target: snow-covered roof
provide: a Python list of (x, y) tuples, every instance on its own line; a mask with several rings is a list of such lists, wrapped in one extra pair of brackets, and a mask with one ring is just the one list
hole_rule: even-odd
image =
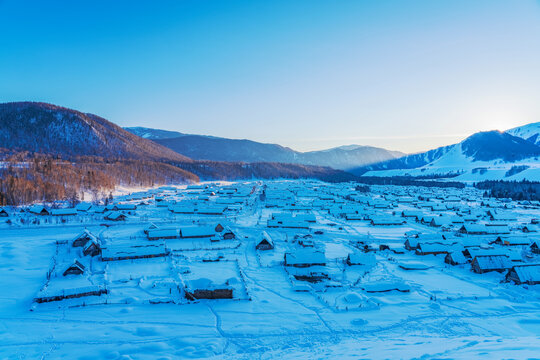
[(50, 211), (51, 215), (58, 216), (64, 216), (77, 215), (77, 210), (74, 208), (62, 208), (60, 209), (53, 209)]
[(150, 239), (165, 238), (172, 238), (179, 237), (179, 230), (176, 228), (167, 228), (163, 229), (152, 229), (148, 230), (148, 238)]
[(513, 265), (511, 261), (507, 256), (499, 255), (493, 256), (476, 256), (473, 261), (476, 262), (479, 268), (484, 270), (488, 270), (507, 269), (511, 268)]
[(154, 255), (160, 255), (167, 254), (168, 251), (164, 244), (155, 244), (148, 246), (143, 246), (135, 247), (127, 245), (120, 245), (108, 246), (102, 249), (102, 260), (107, 261), (118, 258), (129, 258), (146, 257)]
[(294, 253), (285, 253), (285, 261), (287, 265), (299, 265), (320, 264), (325, 264), (327, 260), (323, 252), (309, 249), (299, 249)]
[(462, 251), (457, 250), (459, 251), (454, 251), (449, 253), (447, 256), (449, 256), (455, 263), (460, 264), (466, 264), (467, 262), (467, 258), (463, 255)]
[(375, 264), (376, 260), (375, 255), (371, 252), (365, 252), (355, 251), (357, 252), (350, 253), (348, 256), (348, 262), (353, 265), (368, 265)]
[(91, 209), (92, 208), (92, 204), (90, 203), (81, 202), (75, 206), (75, 209), (78, 211), (87, 211)]
[(180, 237), (184, 238), (203, 237), (211, 237), (215, 235), (215, 228), (212, 226), (188, 226), (180, 228)]
[(540, 282), (540, 264), (525, 264), (521, 265), (516, 265), (513, 269), (521, 282)]

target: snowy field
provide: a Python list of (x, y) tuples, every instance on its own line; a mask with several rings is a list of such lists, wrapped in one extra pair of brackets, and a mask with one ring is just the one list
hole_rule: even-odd
[[(540, 218), (539, 204), (486, 200), (472, 187), (461, 190), (372, 186), (370, 194), (358, 193), (351, 184), (329, 184), (312, 181), (275, 181), (158, 188), (115, 197), (116, 210), (93, 206), (70, 216), (38, 215), (16, 209), (6, 209), (9, 216), (0, 218), (0, 359), (159, 359), (202, 358), (281, 359), (436, 358), (540, 358), (540, 285), (520, 284), (508, 280), (506, 274), (515, 266), (540, 263), (540, 255), (532, 250), (539, 237), (535, 222)], [(445, 262), (446, 250), (461, 253), (466, 250), (490, 252), (506, 259), (504, 271), (474, 272), (469, 258), (456, 265)], [(461, 228), (469, 222), (486, 227), (497, 224), (507, 226), (502, 234), (464, 234)], [(417, 238), (428, 243), (443, 253), (422, 255), (405, 248), (405, 240)], [(421, 223), (422, 216), (444, 218), (442, 227)], [(109, 210), (126, 216), (123, 221), (106, 220)], [(504, 244), (504, 239), (521, 239), (519, 245)], [(382, 219), (391, 220), (397, 224), (376, 224)], [(403, 217), (409, 211), (418, 217)], [(74, 246), (79, 237), (84, 245)]]

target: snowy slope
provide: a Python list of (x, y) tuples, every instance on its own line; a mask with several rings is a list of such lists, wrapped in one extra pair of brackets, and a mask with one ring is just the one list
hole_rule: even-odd
[(536, 181), (540, 180), (540, 163), (537, 157), (529, 158), (515, 162), (506, 162), (502, 160), (478, 161), (471, 157), (465, 155), (462, 148), (462, 144), (456, 144), (443, 156), (423, 166), (412, 169), (398, 169), (374, 171), (370, 171), (364, 174), (364, 176), (428, 176), (432, 175), (439, 176), (443, 176), (449, 174), (460, 174), (452, 179), (458, 181), (472, 182), (487, 180), (506, 180), (510, 181), (527, 179)]
[(514, 136), (522, 138), (535, 144), (540, 146), (540, 122), (536, 122), (508, 130), (505, 132)]
[(432, 176), (443, 177), (447, 175), (458, 181), (476, 181), (500, 179), (509, 180), (540, 180), (540, 146), (518, 137), (509, 134), (493, 131), (474, 134), (460, 143), (420, 154), (412, 155), (399, 159), (379, 164), (366, 168), (365, 176)]

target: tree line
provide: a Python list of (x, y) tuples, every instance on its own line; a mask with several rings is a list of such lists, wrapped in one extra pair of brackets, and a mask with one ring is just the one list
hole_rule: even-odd
[(473, 185), (479, 189), (485, 190), (484, 195), (485, 197), (506, 198), (520, 201), (524, 200), (535, 201), (540, 201), (540, 182), (530, 181), (525, 180), (521, 181), (486, 180)]
[[(103, 198), (118, 185), (131, 186), (150, 186), (174, 183), (195, 182), (199, 181), (197, 176), (172, 165), (159, 162), (140, 160), (108, 160), (98, 157), (82, 157), (68, 161), (55, 156), (22, 152), (5, 156), (0, 165), (0, 206), (11, 205), (21, 205), (36, 202), (73, 201), (86, 200), (96, 201)], [(90, 195), (91, 199), (85, 199), (85, 194)]]

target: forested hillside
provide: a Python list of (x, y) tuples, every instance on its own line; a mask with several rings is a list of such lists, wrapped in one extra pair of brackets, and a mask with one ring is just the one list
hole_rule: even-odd
[(141, 138), (98, 116), (77, 111), (50, 104), (31, 102), (0, 103), (0, 147), (16, 151), (26, 151), (60, 156), (65, 159), (82, 156), (98, 156), (109, 159), (132, 159), (180, 161), (186, 162), (190, 159), (152, 141)]
[(169, 164), (145, 160), (122, 160), (106, 161), (102, 158), (94, 157), (80, 157), (68, 161), (48, 155), (23, 153), (19, 153), (5, 157), (0, 168), (0, 206), (7, 205), (18, 205), (36, 202), (50, 202), (68, 200), (75, 202), (84, 198), (84, 192), (92, 196), (83, 200), (93, 201), (103, 198), (118, 185), (133, 186), (151, 186), (161, 184), (195, 182), (200, 181), (196, 175)]

